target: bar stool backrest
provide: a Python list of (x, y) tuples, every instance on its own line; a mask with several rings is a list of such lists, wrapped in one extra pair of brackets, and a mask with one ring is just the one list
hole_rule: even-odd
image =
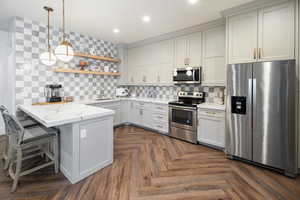
[(9, 111), (8, 110), (5, 106), (1, 105), (0, 107), (0, 111), (1, 113), (5, 111)]
[[(3, 113), (4, 111), (9, 112), (7, 108), (3, 105), (1, 105), (0, 108), (1, 115), (3, 120), (4, 120)], [(6, 129), (5, 134), (9, 134), (7, 132), (7, 128), (5, 125), (5, 131)]]
[(12, 142), (17, 145), (19, 145), (22, 143), (24, 135), (24, 129), (15, 116), (11, 115), (8, 111), (3, 111), (2, 114), (5, 126), (6, 134), (13, 137), (14, 138)]

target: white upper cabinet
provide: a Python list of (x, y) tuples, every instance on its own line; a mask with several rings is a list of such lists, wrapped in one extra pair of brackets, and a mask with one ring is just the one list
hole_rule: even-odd
[(129, 84), (153, 85), (158, 84), (172, 84), (172, 77), (171, 77), (174, 64), (174, 40), (166, 40), (164, 41), (150, 44), (139, 47), (128, 49), (128, 80)]
[(265, 61), (276, 60), (289, 59), (293, 59), (295, 55), (294, 48), (294, 42), (295, 44), (294, 36), (295, 32), (294, 27), (294, 8), (293, 3), (287, 3), (281, 5), (263, 9), (259, 11), (259, 41), (258, 39), (259, 56), (260, 60)]
[(226, 39), (225, 35), (226, 31), (225, 30), (225, 26), (219, 26), (221, 27), (214, 28), (203, 32), (203, 51), (202, 80), (202, 85), (213, 86), (225, 86), (226, 82), (225, 63), (225, 49)]
[(229, 63), (242, 63), (253, 62), (256, 60), (256, 56), (257, 40), (257, 11), (251, 12), (246, 14), (235, 16), (229, 18), (228, 28), (229, 34), (228, 50), (229, 58)]
[(187, 57), (188, 57), (187, 52), (188, 45), (187, 38), (188, 37), (184, 36), (175, 39), (175, 65), (177, 68), (186, 66), (185, 65), (185, 62), (184, 62)]
[(201, 66), (202, 62), (202, 33), (200, 32), (188, 36), (188, 50), (187, 48), (188, 53), (188, 57), (190, 64), (190, 66), (199, 67)]
[(163, 41), (159, 43), (158, 42), (159, 47), (160, 57), (160, 64), (168, 64), (173, 65), (174, 63), (174, 40), (165, 40), (167, 41)]
[(167, 40), (159, 43), (160, 53), (160, 62), (159, 66), (156, 70), (156, 78), (155, 82), (162, 84), (165, 84), (172, 83), (172, 77), (174, 66), (174, 40)]
[(188, 60), (190, 66), (201, 66), (202, 58), (202, 34), (200, 31), (199, 33), (195, 33), (190, 35), (185, 36), (176, 38), (175, 41), (175, 67), (179, 68), (181, 67), (185, 67), (185, 60)]
[(245, 14), (234, 16), (228, 18), (228, 61), (230, 64), (260, 61), (267, 61), (289, 59), (295, 58), (295, 10), (293, 1), (289, 1), (289, 2), (275, 6), (263, 8), (256, 11)]

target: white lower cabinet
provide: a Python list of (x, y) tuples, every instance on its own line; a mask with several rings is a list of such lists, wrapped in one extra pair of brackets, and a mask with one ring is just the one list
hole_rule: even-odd
[(115, 112), (113, 124), (115, 126), (120, 125), (122, 123), (121, 106), (120, 102), (106, 102), (102, 103), (94, 104), (94, 106), (95, 106), (108, 109), (116, 111)]
[(198, 114), (198, 140), (200, 143), (204, 143), (210, 145), (216, 146), (217, 147), (224, 148), (225, 146), (225, 112), (223, 111), (208, 109), (199, 109)]
[(168, 105), (154, 104), (153, 103), (152, 110), (152, 129), (158, 130), (160, 132), (164, 134), (167, 134), (169, 130), (169, 126), (168, 123), (169, 119), (168, 112)]
[(128, 118), (128, 122), (134, 124), (140, 124), (139, 112), (140, 112), (138, 108), (134, 106), (134, 102), (132, 101), (129, 102)]
[(130, 101), (129, 103), (128, 118), (128, 122), (143, 127), (152, 129), (164, 134), (168, 133), (168, 105), (165, 105), (153, 103), (144, 102), (136, 101)]
[(130, 102), (126, 100), (122, 100), (124, 101), (121, 101), (121, 123), (124, 124), (122, 123), (127, 123), (129, 118), (129, 114), (130, 114), (129, 112)]
[(134, 120), (131, 122), (137, 125), (143, 126), (144, 127), (151, 128), (152, 125), (151, 120), (151, 108), (152, 104), (151, 103), (141, 102), (133, 102), (132, 105), (132, 112)]
[[(114, 120), (114, 126), (119, 125), (124, 123), (128, 123), (151, 129), (159, 132), (163, 134), (168, 134), (169, 130), (169, 109), (167, 104), (152, 103), (139, 101), (129, 100), (123, 100), (119, 101), (94, 104), (94, 106), (110, 109), (115, 111)], [(205, 144), (212, 145), (217, 147), (224, 148), (225, 146), (225, 111), (223, 111), (212, 109), (205, 109), (200, 108), (198, 111), (198, 141)]]

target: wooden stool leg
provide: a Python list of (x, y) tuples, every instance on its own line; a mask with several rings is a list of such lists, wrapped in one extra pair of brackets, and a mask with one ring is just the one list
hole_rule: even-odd
[(6, 156), (4, 166), (4, 170), (7, 170), (9, 166), (12, 156), (13, 150), (10, 144), (9, 146), (8, 144), (9, 148), (8, 146), (7, 154), (4, 156)]
[(55, 169), (55, 173), (58, 173), (59, 171), (59, 147), (58, 140), (58, 136), (56, 135), (53, 139), (53, 149), (54, 159)]
[(14, 176), (14, 180), (13, 185), (11, 191), (11, 192), (15, 192), (16, 190), (20, 175), (22, 166), (22, 149), (20, 148), (18, 148), (17, 151), (16, 169)]
[[(52, 151), (50, 151), (50, 147), (49, 143), (45, 145), (42, 146), (44, 146), (43, 149), (44, 147), (47, 153), (48, 151), (48, 153)], [(49, 156), (48, 158), (47, 154), (44, 154), (46, 162), (49, 162)]]

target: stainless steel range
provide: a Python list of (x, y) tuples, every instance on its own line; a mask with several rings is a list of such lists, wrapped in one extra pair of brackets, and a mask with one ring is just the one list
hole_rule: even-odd
[(178, 92), (178, 101), (172, 102), (169, 103), (169, 136), (197, 144), (197, 106), (204, 102), (204, 96), (205, 96), (203, 92)]

